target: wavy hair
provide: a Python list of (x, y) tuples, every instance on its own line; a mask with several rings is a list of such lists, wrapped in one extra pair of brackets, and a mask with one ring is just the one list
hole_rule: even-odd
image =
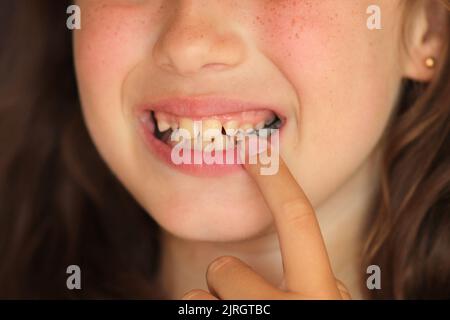
[[(54, 25), (65, 26), (67, 2), (49, 0), (33, 1), (15, 0), (0, 3), (0, 138), (0, 298), (163, 298), (156, 285), (159, 256), (159, 228), (153, 219), (142, 209), (117, 180), (98, 154), (85, 127), (78, 98), (72, 58), (70, 31)], [(450, 297), (450, 104), (450, 60), (447, 46), (435, 78), (430, 84), (422, 84), (405, 80), (403, 95), (385, 135), (385, 145), (381, 179), (367, 229), (366, 249), (363, 256), (365, 265), (376, 264), (383, 269), (382, 290), (366, 293), (369, 298), (423, 298)], [(73, 264), (80, 265), (83, 273), (83, 290), (66, 290), (66, 267)], [(450, 9), (450, 1), (444, 2)]]

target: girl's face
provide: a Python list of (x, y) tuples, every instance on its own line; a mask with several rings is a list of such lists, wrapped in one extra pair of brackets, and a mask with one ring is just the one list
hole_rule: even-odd
[(404, 71), (401, 47), (401, 27), (402, 9), (400, 0), (375, 0), (381, 11), (382, 30), (369, 30), (367, 26), (367, 8), (375, 1), (366, 0), (78, 0), (82, 15), (82, 29), (74, 33), (74, 52), (79, 88), (85, 120), (96, 145), (107, 164), (136, 199), (163, 228), (178, 236), (192, 239), (230, 241), (253, 237), (271, 228), (272, 220), (264, 201), (244, 170), (201, 169), (192, 171), (174, 166), (164, 159), (167, 146), (142, 133), (146, 129), (151, 130), (152, 122), (141, 121), (153, 110), (173, 125), (191, 119), (235, 119), (255, 125), (275, 113), (283, 119), (280, 138), (280, 153), (316, 208), (323, 203), (361, 168), (373, 152), (381, 137), (396, 101)]

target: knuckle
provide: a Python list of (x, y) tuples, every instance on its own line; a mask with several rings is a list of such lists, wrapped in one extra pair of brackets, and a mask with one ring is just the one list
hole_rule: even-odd
[(211, 262), (209, 266), (208, 265), (207, 275), (210, 275), (216, 273), (221, 270), (223, 270), (225, 266), (226, 267), (228, 268), (238, 263), (238, 259), (234, 257), (230, 256), (222, 256), (218, 258), (217, 258)]
[(302, 226), (311, 222), (314, 217), (314, 213), (310, 206), (305, 203), (299, 199), (294, 199), (283, 204), (282, 211), (287, 223), (291, 224), (295, 226)]

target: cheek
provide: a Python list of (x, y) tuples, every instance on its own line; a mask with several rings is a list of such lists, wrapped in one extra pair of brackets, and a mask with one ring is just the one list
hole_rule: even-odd
[(101, 152), (108, 155), (115, 152), (111, 141), (127, 143), (129, 128), (122, 104), (123, 98), (123, 85), (128, 75), (145, 56), (147, 48), (150, 44), (149, 28), (154, 22), (155, 10), (143, 10), (138, 4), (130, 5), (124, 5), (125, 1), (79, 1), (83, 15), (82, 29), (74, 33), (74, 59), (80, 96), (87, 125), (97, 145)]
[(143, 1), (101, 0), (92, 1), (82, 0), (80, 6), (83, 13), (82, 28), (74, 34), (74, 52), (77, 74), (84, 93), (93, 94), (92, 89), (102, 97), (122, 94), (121, 90), (117, 90), (125, 80), (127, 76), (137, 65), (141, 61), (145, 60), (149, 54), (157, 33), (156, 30), (159, 26), (160, 13), (161, 7), (158, 0), (149, 5)]
[(304, 124), (316, 124), (321, 119), (330, 125), (341, 122), (362, 122), (366, 126), (369, 119), (376, 123), (377, 118), (384, 118), (394, 103), (401, 75), (398, 65), (399, 58), (397, 44), (400, 40), (398, 36), (398, 8), (395, 2), (378, 1), (382, 8), (383, 16), (383, 30), (369, 31), (366, 26), (368, 16), (366, 10), (370, 1), (351, 1), (339, 2), (327, 0), (283, 0), (273, 1), (267, 0), (262, 2), (256, 19), (259, 25), (259, 46), (275, 63), (295, 89), (300, 103), (300, 123), (306, 116), (314, 118)]
[(111, 92), (120, 93), (116, 88), (121, 82), (143, 51), (146, 44), (141, 37), (146, 20), (142, 18), (138, 11), (132, 7), (114, 6), (108, 6), (102, 0), (97, 3), (81, 6), (83, 14), (83, 25), (81, 30), (76, 32), (74, 38), (74, 53), (78, 77), (85, 90), (92, 88), (98, 93)]
[(288, 80), (297, 94), (299, 103), (295, 121), (291, 122), (291, 126), (297, 131), (297, 136), (287, 143), (290, 147), (286, 154), (299, 179), (311, 193), (313, 202), (320, 202), (325, 195), (324, 186), (318, 186), (313, 177), (325, 177), (331, 188), (343, 182), (367, 157), (380, 139), (396, 100), (401, 80), (401, 73), (398, 67), (398, 19), (394, 2), (381, 1), (383, 16), (383, 30), (371, 31), (366, 28), (368, 1), (343, 1), (336, 5), (336, 1), (287, 1), (266, 1), (265, 6), (260, 8), (262, 17), (258, 22), (260, 48), (278, 66), (279, 70)]
[(360, 72), (352, 78), (373, 74), (375, 79), (379, 74), (380, 66), (387, 66), (383, 70), (395, 70), (395, 67), (391, 68), (398, 60), (398, 56), (395, 50), (399, 39), (395, 36), (398, 32), (396, 28), (398, 16), (395, 12), (397, 7), (394, 0), (388, 5), (383, 1), (377, 1), (382, 4), (383, 20), (383, 30), (369, 31), (366, 26), (368, 16), (366, 10), (370, 1), (355, 1), (351, 0), (340, 2), (338, 6), (334, 0), (265, 0), (260, 3), (254, 23), (260, 49), (275, 62), (279, 69), (292, 82), (302, 78), (309, 79), (332, 80), (337, 77), (343, 79), (353, 74), (349, 70)]

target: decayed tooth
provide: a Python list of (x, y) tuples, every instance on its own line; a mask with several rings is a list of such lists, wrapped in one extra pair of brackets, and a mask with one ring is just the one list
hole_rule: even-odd
[(266, 122), (262, 121), (258, 123), (255, 127), (256, 130), (260, 130), (260, 129), (264, 128), (265, 124), (265, 123)]
[(238, 126), (238, 122), (234, 120), (229, 120), (231, 121), (226, 122), (223, 126), (227, 135), (230, 136), (234, 136), (237, 132)]
[(213, 142), (209, 142), (203, 141), (203, 148), (204, 152), (212, 152), (213, 150), (217, 151), (221, 151), (227, 148), (230, 144), (230, 142), (229, 141), (227, 146), (227, 140), (232, 138), (222, 135), (220, 135), (216, 137), (215, 138)]
[(202, 122), (202, 140), (205, 141), (211, 141), (216, 137), (221, 135), (221, 131), (222, 125), (220, 121), (215, 119), (207, 119)]
[(193, 121), (192, 119), (186, 118), (182, 118), (179, 123), (179, 127), (180, 129), (184, 129), (188, 131), (190, 135), (190, 139), (193, 140), (198, 136), (199, 132), (199, 122), (197, 121)]
[(170, 129), (171, 127), (171, 126), (168, 122), (163, 120), (158, 120), (160, 121), (157, 121), (158, 130), (161, 132), (164, 132)]

